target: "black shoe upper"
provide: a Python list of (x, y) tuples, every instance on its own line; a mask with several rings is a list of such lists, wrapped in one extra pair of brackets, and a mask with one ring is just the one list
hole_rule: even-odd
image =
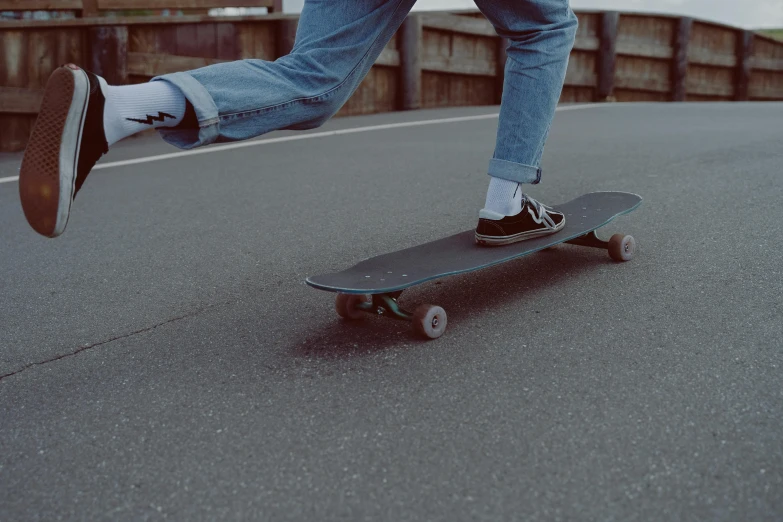
[(95, 74), (85, 71), (89, 77), (90, 87), (89, 101), (82, 134), (75, 186), (75, 193), (79, 191), (89, 173), (101, 156), (108, 152), (108, 145), (104, 130), (104, 113), (105, 99), (100, 86), (98, 78)]
[(529, 197), (525, 197), (520, 213), (513, 216), (507, 216), (500, 220), (480, 218), (476, 231), (479, 235), (500, 237), (511, 236), (519, 234), (552, 231), (558, 230), (565, 219), (564, 215), (544, 205)]

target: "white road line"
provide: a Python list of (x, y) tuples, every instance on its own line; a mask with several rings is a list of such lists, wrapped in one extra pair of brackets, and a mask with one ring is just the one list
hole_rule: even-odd
[[(480, 115), (413, 121), (369, 126), (312, 133), (300, 134), (268, 139), (247, 141), (229, 144), (206, 147), (192, 150), (104, 163), (96, 165), (92, 170), (98, 170), (147, 163), (197, 155), (277, 143), (342, 135), (390, 129), (481, 120), (497, 118), (498, 113)], [(559, 112), (608, 106), (604, 104), (584, 104), (582, 105), (569, 105), (558, 107), (557, 111)], [(18, 176), (0, 178), (0, 184), (18, 181)]]

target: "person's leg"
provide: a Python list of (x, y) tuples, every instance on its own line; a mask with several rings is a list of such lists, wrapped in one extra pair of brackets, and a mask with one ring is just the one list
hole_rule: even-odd
[(338, 111), (356, 89), (414, 4), (416, 0), (307, 0), (299, 20), (295, 44), (291, 53), (273, 62), (250, 60), (216, 65), (188, 72), (164, 76), (154, 80), (167, 81), (180, 88), (193, 106), (198, 124), (198, 130), (168, 129), (162, 132), (164, 139), (181, 148), (189, 148), (213, 142), (244, 140), (278, 129), (306, 129), (320, 126)]
[(43, 235), (54, 237), (62, 233), (67, 223), (72, 199), (97, 161), (110, 145), (126, 136), (147, 128), (159, 128), (165, 141), (187, 149), (215, 142), (248, 139), (276, 129), (305, 129), (319, 126), (335, 114), (355, 90), (414, 4), (414, 0), (307, 0), (300, 18), (295, 46), (290, 54), (275, 61), (247, 60), (215, 65), (193, 71), (166, 75), (140, 86), (109, 87), (102, 79), (71, 65), (57, 69), (48, 83), (38, 119), (20, 169), (20, 196), (25, 215), (33, 228)]
[(524, 196), (521, 184), (535, 184), (541, 181), (540, 162), (549, 131), (562, 90), (570, 53), (576, 34), (577, 20), (567, 0), (477, 0), (478, 7), (491, 22), (500, 36), (509, 39), (502, 100), (495, 151), (489, 165), (490, 184), (484, 210), (481, 210), (477, 238), (487, 244), (503, 244), (555, 232), (564, 226), (564, 218)]

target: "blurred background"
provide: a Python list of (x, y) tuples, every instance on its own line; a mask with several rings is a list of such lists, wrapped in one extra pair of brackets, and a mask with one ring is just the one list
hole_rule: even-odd
[[(197, 68), (222, 61), (250, 58), (273, 60), (291, 51), (296, 31), (296, 19), (304, 0), (25, 0), (0, 0), (0, 117), (0, 152), (23, 151), (36, 117), (46, 79), (59, 64), (73, 62), (99, 73), (112, 84), (141, 83), (161, 74)], [(777, 0), (719, 1), (695, 0), (574, 0), (572, 4), (581, 21), (563, 92), (562, 103), (621, 101), (708, 101), (783, 100), (783, 41), (778, 40), (783, 26), (783, 4)], [(339, 114), (343, 116), (423, 108), (499, 104), (506, 47), (470, 0), (422, 0), (407, 22), (414, 40), (394, 37), (354, 96)], [(403, 45), (416, 45), (416, 49), (402, 49)]]
[[(765, 29), (772, 34), (783, 34), (783, 3), (776, 0), (749, 0), (741, 3), (733, 0), (572, 0), (571, 4), (574, 9), (592, 9), (674, 14), (696, 17), (750, 29)], [(435, 10), (476, 9), (473, 0), (419, 0), (414, 10)], [(47, 19), (53, 17), (74, 17), (74, 11), (5, 11), (0, 14), (3, 18)], [(213, 15), (262, 14), (267, 12), (267, 8), (228, 8), (209, 10)], [(304, 5), (304, 0), (282, 0), (282, 11), (289, 13), (299, 13)], [(147, 10), (146, 14), (183, 14), (183, 9), (165, 9), (163, 10)]]
[[(301, 0), (27, 0), (0, 0), (0, 129), (0, 153), (23, 150), (35, 119), (45, 82), (56, 66), (72, 61), (96, 72), (114, 84), (145, 82), (157, 75), (192, 69), (223, 61), (252, 58), (271, 60), (288, 53), (293, 45)], [(740, 3), (728, 0), (575, 0), (571, 3), (581, 21), (571, 58), (561, 103), (632, 101), (770, 101), (783, 99), (783, 41), (779, 40), (783, 26), (783, 3), (778, 0), (748, 0)], [(500, 103), (506, 46), (470, 0), (422, 0), (404, 25), (414, 38), (394, 37), (356, 93), (341, 111), (340, 116), (380, 113), (408, 109), (490, 105)]]

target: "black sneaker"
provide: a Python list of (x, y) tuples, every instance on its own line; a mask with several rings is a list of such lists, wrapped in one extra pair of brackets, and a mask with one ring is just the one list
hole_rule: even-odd
[(484, 209), (480, 211), (478, 225), (475, 232), (476, 243), (483, 246), (500, 246), (555, 233), (562, 229), (565, 224), (565, 216), (549, 207), (540, 203), (530, 197), (524, 196), (521, 212), (513, 216), (505, 216), (489, 210)]
[(20, 198), (24, 213), (31, 227), (43, 236), (54, 237), (61, 235), (67, 225), (72, 200), (96, 162), (108, 149), (103, 127), (103, 114), (105, 101), (98, 77), (72, 64), (54, 70), (47, 83), (40, 111), (24, 155), (20, 170), (19, 184)]

